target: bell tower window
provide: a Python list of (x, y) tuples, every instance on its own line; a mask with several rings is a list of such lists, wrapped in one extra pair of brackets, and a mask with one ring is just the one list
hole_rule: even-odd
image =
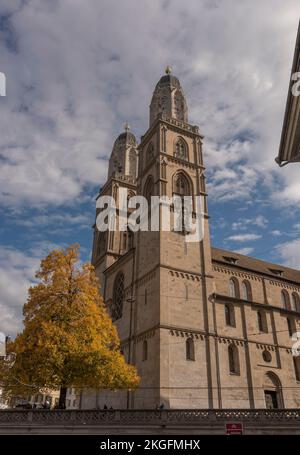
[(181, 138), (180, 138), (176, 141), (175, 146), (174, 153), (174, 157), (177, 158), (184, 160), (188, 160), (188, 148), (186, 142)]

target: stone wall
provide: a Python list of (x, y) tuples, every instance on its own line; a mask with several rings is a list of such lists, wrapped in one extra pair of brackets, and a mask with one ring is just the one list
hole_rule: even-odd
[(183, 435), (226, 434), (226, 423), (243, 423), (243, 434), (249, 435), (262, 434), (300, 434), (300, 410), (296, 409), (284, 410), (267, 410), (263, 409), (253, 410), (223, 410), (164, 410), (160, 411), (150, 410), (139, 411), (135, 410), (115, 410), (111, 411), (77, 410), (54, 411), (38, 410), (31, 411), (23, 410), (6, 410), (0, 411), (0, 434), (78, 434), (121, 435), (131, 434), (156, 435), (154, 434)]

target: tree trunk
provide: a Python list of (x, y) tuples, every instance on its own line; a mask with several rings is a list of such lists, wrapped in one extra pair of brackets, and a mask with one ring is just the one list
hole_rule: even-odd
[(60, 409), (66, 409), (66, 404), (67, 388), (65, 387), (61, 387), (60, 390), (59, 400), (58, 407)]

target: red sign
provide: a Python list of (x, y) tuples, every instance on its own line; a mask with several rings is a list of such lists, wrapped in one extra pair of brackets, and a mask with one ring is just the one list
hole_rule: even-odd
[(226, 430), (226, 434), (229, 435), (239, 435), (243, 434), (243, 424), (241, 423), (227, 423), (226, 425), (225, 423)]

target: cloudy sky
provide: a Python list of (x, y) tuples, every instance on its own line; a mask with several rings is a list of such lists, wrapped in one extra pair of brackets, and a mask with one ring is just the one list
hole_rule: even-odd
[(123, 122), (128, 121), (138, 139), (148, 127), (148, 108), (154, 87), (168, 64), (172, 66), (174, 74), (179, 77), (188, 101), (190, 122), (198, 125), (205, 136), (204, 158), (207, 169), (212, 240), (213, 245), (300, 268), (300, 193), (299, 164), (279, 169), (273, 160), (277, 155), (300, 11), (299, 0), (188, 0), (122, 0), (0, 0), (0, 71), (7, 75), (7, 97), (0, 97), (0, 202), (1, 206), (0, 245), (0, 330), (13, 335), (20, 327), (27, 288), (41, 259), (51, 248), (77, 241), (81, 244), (83, 260), (90, 256), (95, 197), (106, 177), (107, 161), (115, 138), (122, 130)]

